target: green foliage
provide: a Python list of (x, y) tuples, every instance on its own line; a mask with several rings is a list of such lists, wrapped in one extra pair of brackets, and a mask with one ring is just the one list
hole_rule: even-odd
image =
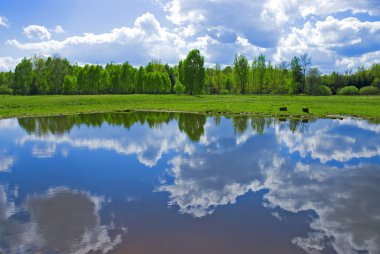
[(293, 82), (292, 88), (292, 92), (293, 94), (297, 94), (301, 92), (302, 91), (301, 87), (303, 82), (303, 78), (302, 67), (300, 61), (301, 60), (297, 57), (293, 57), (292, 61), (291, 62), (292, 80)]
[(320, 89), (321, 79), (319, 70), (316, 68), (313, 68), (309, 69), (306, 79), (306, 83), (305, 92), (306, 92), (310, 95), (319, 95)]
[(197, 94), (201, 94), (204, 88), (205, 80), (205, 78), (204, 57), (202, 56), (201, 55), (199, 50), (193, 50), (189, 52), (189, 53), (183, 64), (184, 80), (184, 84), (186, 88), (186, 92), (191, 95)]
[(135, 75), (136, 88), (136, 92), (142, 94), (143, 92), (143, 88), (145, 80), (146, 72), (145, 74), (145, 70), (141, 65), (138, 71)]
[(359, 89), (357, 87), (353, 86), (342, 87), (338, 92), (338, 95), (357, 95), (359, 91)]
[(378, 95), (380, 93), (380, 89), (376, 87), (372, 86), (365, 86), (367, 87), (363, 87), (359, 90), (359, 94), (362, 95)]
[(374, 87), (380, 88), (380, 78), (378, 77), (374, 78), (374, 79), (371, 85)]
[(222, 89), (220, 92), (220, 94), (224, 95), (229, 94), (229, 91), (226, 89)]
[(5, 85), (0, 85), (0, 94), (4, 95), (7, 94), (12, 94), (13, 92), (13, 90)]
[(249, 67), (247, 58), (243, 55), (236, 55), (235, 57), (233, 70), (234, 72), (235, 80), (237, 84), (239, 91), (244, 95), (247, 91), (248, 76), (249, 72)]
[(33, 79), (33, 69), (31, 60), (25, 58), (16, 66), (15, 70), (14, 83), (13, 89), (16, 94), (24, 95), (28, 95), (30, 92), (31, 87)]
[(328, 96), (332, 95), (332, 92), (330, 88), (324, 85), (319, 85), (315, 91), (313, 95), (322, 96)]
[(77, 92), (77, 81), (75, 76), (70, 75), (66, 75), (64, 78), (63, 90), (63, 94), (76, 94)]
[(176, 94), (183, 94), (185, 90), (185, 86), (181, 84), (179, 80), (178, 79), (173, 88), (173, 89)]
[(310, 95), (328, 95), (328, 91), (323, 85), (330, 88), (333, 94), (337, 94), (344, 87), (353, 86), (360, 88), (370, 86), (380, 88), (380, 64), (374, 64), (368, 69), (361, 67), (355, 72), (348, 70), (343, 74), (336, 72), (329, 74), (321, 75), (317, 68), (310, 68), (311, 58), (306, 54), (293, 58), (289, 64), (284, 58), (280, 63), (274, 64), (266, 61), (265, 55), (261, 54), (249, 64), (249, 60), (243, 55), (236, 55), (232, 66), (226, 66), (223, 70), (220, 64), (208, 68), (204, 68), (204, 59), (199, 50), (192, 50), (184, 60), (179, 61), (178, 66), (170, 66), (154, 59), (144, 67), (136, 68), (127, 62), (120, 64), (107, 64), (105, 68), (99, 65), (87, 65), (83, 66), (71, 65), (66, 59), (55, 56), (46, 58), (36, 57), (29, 59), (23, 59), (16, 67), (15, 72), (0, 72), (0, 85), (12, 89), (13, 93), (19, 95), (72, 94), (159, 94), (176, 93), (182, 89), (174, 86), (179, 81), (185, 88), (185, 92), (189, 94), (231, 94), (235, 93), (250, 94), (288, 94), (293, 95), (303, 93)]

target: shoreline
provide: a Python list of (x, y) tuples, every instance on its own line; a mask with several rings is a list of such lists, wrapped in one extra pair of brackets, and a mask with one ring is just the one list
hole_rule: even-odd
[[(46, 95), (48, 96), (4, 96), (0, 101), (0, 119), (54, 116), (84, 114), (136, 112), (159, 112), (200, 114), (212, 116), (240, 116), (286, 118), (313, 119), (319, 118), (324, 119), (334, 119), (351, 117), (366, 120), (380, 120), (380, 96), (343, 96), (316, 97), (302, 96), (284, 96), (262, 95), (233, 96), (209, 95), (204, 96), (170, 95), (102, 95), (56, 96)], [(310, 114), (302, 112), (303, 107), (310, 109)], [(288, 107), (288, 111), (280, 111), (279, 107)]]

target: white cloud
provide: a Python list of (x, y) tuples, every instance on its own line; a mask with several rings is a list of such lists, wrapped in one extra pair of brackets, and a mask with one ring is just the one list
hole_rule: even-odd
[(152, 59), (165, 58), (166, 61), (173, 62), (177, 62), (184, 49), (186, 48), (186, 43), (177, 34), (170, 32), (165, 28), (163, 28), (151, 13), (147, 13), (136, 19), (133, 27), (123, 27), (114, 29), (108, 33), (99, 34), (87, 33), (81, 36), (68, 37), (62, 41), (53, 40), (31, 43), (21, 43), (16, 40), (8, 40), (6, 44), (11, 45), (21, 50), (25, 50), (31, 54), (47, 54), (60, 53), (72, 60), (82, 62), (111, 62), (109, 61), (121, 62), (127, 60), (134, 64), (145, 64)]
[(275, 22), (279, 25), (283, 25), (288, 22), (293, 23), (301, 18), (304, 19), (310, 16), (326, 16), (341, 12), (350, 11), (354, 13), (366, 13), (370, 15), (380, 15), (380, 4), (378, 1), (364, 0), (353, 1), (349, 0), (317, 0), (313, 1), (291, 0), (267, 0), (264, 5), (263, 12), (261, 13), (262, 17), (266, 17), (269, 21), (271, 20)]
[(46, 27), (37, 25), (29, 25), (31, 26), (24, 27), (23, 30), (24, 35), (31, 39), (50, 40), (51, 36), (51, 34)]
[(6, 17), (0, 16), (0, 27), (9, 27), (8, 20)]
[(310, 15), (329, 15), (335, 13), (348, 11), (352, 11), (354, 13), (366, 13), (373, 16), (380, 15), (380, 5), (379, 1), (367, 0), (359, 0), (355, 1), (347, 0), (323, 0), (313, 1), (307, 2), (299, 0), (300, 1), (296, 1), (299, 7), (298, 9), (300, 13), (303, 17)]
[[(273, 22), (269, 23), (259, 15), (263, 9), (263, 2), (259, 1), (250, 1), (240, 0), (234, 1), (220, 0), (216, 1), (210, 0), (206, 1), (198, 0), (194, 1), (178, 0), (174, 0), (166, 3), (164, 8), (167, 12), (167, 19), (178, 26), (186, 28), (192, 27), (192, 34), (197, 34), (197, 37), (208, 35), (213, 36), (213, 30), (228, 31), (228, 41), (239, 36), (247, 39), (252, 44), (258, 47), (272, 47), (276, 44), (279, 34), (279, 27)], [(223, 37), (214, 39), (223, 41)]]
[(304, 24), (303, 28), (300, 29), (293, 27), (290, 33), (285, 35), (280, 39), (274, 59), (278, 61), (282, 58), (291, 58), (292, 56), (307, 52), (312, 56), (314, 62), (323, 69), (328, 69), (333, 66), (342, 67), (357, 67), (361, 65), (369, 66), (368, 58), (372, 59), (371, 63), (376, 62), (376, 54), (373, 58), (379, 48), (376, 42), (380, 40), (380, 21), (370, 22), (363, 22), (355, 18), (346, 18), (340, 20), (328, 15), (325, 20), (314, 22), (309, 21)]
[(58, 40), (51, 39), (52, 35), (65, 32), (61, 25), (49, 30), (40, 26), (33, 28), (34, 35), (28, 36), (44, 40), (40, 42), (24, 43), (17, 39), (7, 40), (6, 44), (10, 45), (30, 56), (34, 54), (48, 55), (58, 53), (74, 62), (93, 63), (123, 62), (127, 60), (134, 65), (145, 64), (152, 59), (160, 59), (171, 64), (176, 64), (180, 58), (184, 58), (190, 49), (199, 48), (204, 56), (207, 64), (218, 63), (232, 65), (234, 54), (243, 53), (251, 60), (260, 53), (266, 54), (268, 60), (278, 62), (283, 58), (289, 59), (295, 55), (307, 52), (312, 56), (314, 64), (324, 72), (334, 69), (343, 70), (348, 67), (354, 68), (360, 65), (368, 66), (376, 61), (380, 50), (377, 42), (380, 40), (379, 29), (379, 22), (362, 21), (355, 17), (340, 19), (335, 17), (337, 13), (345, 12), (344, 17), (361, 13), (369, 15), (380, 15), (380, 1), (317, 0), (319, 1), (281, 0), (251, 1), (241, 0), (230, 1), (226, 0), (197, 0), (193, 1), (181, 0), (156, 0), (162, 8), (170, 24), (166, 28), (150, 13), (146, 13), (136, 19), (134, 25), (115, 28), (108, 32), (95, 34), (87, 33)]
[(56, 33), (59, 34), (65, 33), (65, 31), (62, 26), (59, 25), (57, 26), (52, 30)]
[(0, 71), (7, 71), (14, 70), (15, 66), (22, 60), (20, 58), (8, 57), (0, 57)]

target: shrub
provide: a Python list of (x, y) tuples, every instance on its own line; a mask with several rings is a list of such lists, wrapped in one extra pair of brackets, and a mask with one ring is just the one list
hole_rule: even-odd
[(220, 92), (220, 94), (224, 95), (229, 94), (229, 91), (226, 89), (222, 89)]
[(376, 77), (373, 81), (372, 84), (372, 86), (379, 88), (380, 88), (380, 79)]
[(178, 81), (177, 81), (174, 86), (173, 89), (176, 94), (180, 94), (184, 93), (185, 89), (185, 86), (183, 85)]
[(359, 91), (357, 87), (353, 86), (342, 87), (338, 92), (338, 95), (357, 95)]
[(12, 94), (13, 92), (14, 91), (10, 88), (4, 85), (1, 85), (0, 88), (0, 94)]
[(319, 85), (316, 90), (314, 95), (321, 96), (328, 96), (332, 95), (332, 92), (330, 88), (324, 85)]
[(380, 93), (380, 92), (379, 88), (371, 86), (364, 86), (366, 87), (362, 87), (359, 91), (360, 95), (376, 95)]

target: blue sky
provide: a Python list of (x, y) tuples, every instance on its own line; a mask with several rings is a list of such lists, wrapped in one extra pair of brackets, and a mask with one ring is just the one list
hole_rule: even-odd
[(208, 64), (219, 63), (225, 65), (232, 64), (235, 53), (243, 53), (251, 60), (261, 53), (267, 55), (267, 60), (275, 63), (307, 52), (312, 58), (313, 64), (325, 72), (336, 70), (343, 71), (349, 68), (355, 69), (363, 65), (367, 67), (376, 62), (380, 62), (380, 0), (317, 0), (313, 1), (289, 0), (192, 0), (43, 0), (0, 0), (0, 70), (12, 70), (21, 58), (36, 55), (46, 56), (56, 54), (66, 57), (72, 62), (100, 64), (129, 61), (133, 65), (145, 64), (152, 59), (159, 59), (174, 65), (193, 48), (200, 49)]

